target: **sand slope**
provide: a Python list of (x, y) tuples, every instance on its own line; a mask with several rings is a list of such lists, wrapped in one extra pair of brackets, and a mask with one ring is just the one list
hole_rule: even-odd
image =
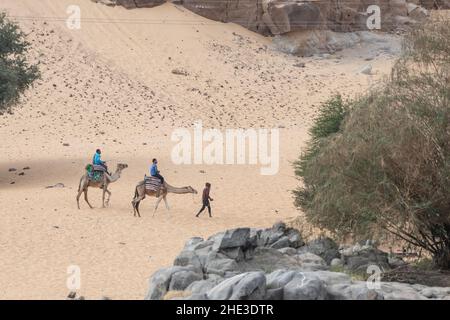
[[(267, 226), (281, 219), (288, 219), (297, 215), (290, 192), (298, 183), (294, 176), (291, 164), (298, 156), (307, 137), (307, 129), (319, 103), (337, 91), (353, 96), (363, 91), (388, 72), (392, 57), (381, 54), (370, 62), (377, 74), (372, 77), (356, 73), (375, 52), (368, 52), (363, 48), (347, 51), (325, 58), (303, 58), (286, 55), (270, 50), (270, 40), (235, 25), (213, 22), (170, 4), (155, 8), (128, 11), (119, 7), (111, 8), (95, 4), (88, 0), (3, 0), (0, 6), (22, 25), (33, 45), (32, 58), (40, 61), (43, 78), (25, 96), (13, 114), (0, 117), (0, 229), (0, 298), (63, 299), (67, 294), (67, 267), (73, 264), (81, 267), (81, 294), (93, 300), (105, 296), (117, 299), (141, 299), (144, 295), (149, 275), (159, 267), (171, 264), (187, 238), (194, 236), (206, 236), (226, 228), (241, 226)], [(188, 165), (176, 166), (171, 162), (170, 154), (173, 144), (169, 138), (175, 127), (189, 127), (196, 120), (202, 120), (205, 127), (219, 128), (281, 127), (280, 172), (273, 176), (260, 176), (259, 166), (239, 165)], [(170, 195), (171, 212), (167, 212), (162, 204), (155, 218), (151, 215), (154, 199), (146, 199), (141, 207), (143, 218), (134, 219), (130, 203), (136, 182), (142, 179), (152, 157), (160, 158), (160, 168), (169, 182), (175, 186), (191, 185), (200, 191), (206, 181), (212, 182), (213, 219), (204, 216), (199, 219), (193, 217), (200, 204), (200, 196)], [(97, 208), (90, 211), (82, 201), (82, 210), (76, 210), (75, 195), (83, 169), (97, 147), (101, 147), (111, 166), (123, 161), (129, 165), (122, 178), (111, 186), (112, 199), (110, 208), (100, 209), (101, 190), (90, 190), (90, 200)], [(65, 28), (66, 7), (77, 3), (82, 9), (82, 30), (74, 31)], [(187, 71), (187, 76), (172, 74), (174, 69)], [(65, 188), (44, 188), (62, 182)], [(299, 62), (305, 62), (306, 68), (294, 67)], [(13, 167), (19, 171), (8, 172)]]

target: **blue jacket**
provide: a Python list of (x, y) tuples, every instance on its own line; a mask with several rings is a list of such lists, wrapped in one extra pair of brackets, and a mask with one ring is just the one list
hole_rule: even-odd
[(151, 169), (150, 167), (150, 172), (151, 176), (156, 176), (159, 172), (157, 168), (157, 165), (156, 164), (152, 164)]
[(97, 153), (96, 152), (93, 158), (93, 164), (96, 165), (102, 165), (104, 163), (101, 159), (101, 154)]

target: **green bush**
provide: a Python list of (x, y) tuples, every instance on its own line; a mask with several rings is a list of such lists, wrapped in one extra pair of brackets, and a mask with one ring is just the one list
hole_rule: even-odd
[(0, 13), (0, 112), (7, 110), (17, 101), (21, 93), (33, 83), (39, 76), (38, 68), (34, 65), (31, 65), (27, 62), (26, 55), (29, 45), (25, 38), (24, 34), (15, 23), (10, 22), (6, 17), (6, 13)]
[(393, 235), (416, 246), (424, 248), (432, 254), (434, 263), (442, 268), (450, 268), (450, 50), (450, 22), (438, 22), (418, 28), (405, 38), (404, 53), (394, 66), (390, 79), (382, 86), (359, 99), (342, 106), (343, 112), (333, 111), (341, 108), (330, 109), (326, 103), (323, 110), (331, 110), (329, 116), (322, 111), (311, 131), (312, 138), (306, 151), (295, 164), (296, 174), (303, 179), (303, 185), (294, 192), (296, 205), (304, 211), (308, 221), (314, 225), (328, 230), (340, 237), (350, 236), (357, 239)]

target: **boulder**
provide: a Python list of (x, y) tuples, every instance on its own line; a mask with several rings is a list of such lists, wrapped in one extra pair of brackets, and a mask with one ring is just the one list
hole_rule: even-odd
[(184, 250), (176, 257), (174, 262), (174, 266), (193, 266), (196, 270), (197, 272), (201, 273), (203, 269), (203, 264), (199, 256), (193, 251)]
[(222, 250), (232, 248), (241, 247), (245, 247), (249, 239), (250, 233), (250, 228), (238, 228), (236, 229), (228, 230), (224, 233), (214, 239), (213, 250)]
[(380, 290), (369, 289), (366, 283), (367, 282), (359, 281), (355, 283), (349, 281), (345, 282), (335, 282), (327, 286), (328, 298), (331, 300), (384, 300), (383, 292)]
[(141, 8), (149, 8), (153, 7), (158, 6), (166, 2), (165, 0), (116, 0), (117, 4), (122, 6), (128, 9)]
[(284, 286), (283, 294), (284, 300), (324, 300), (327, 296), (327, 291), (323, 281), (322, 281), (312, 273), (303, 273), (296, 276)]
[(349, 255), (343, 256), (344, 268), (352, 272), (361, 273), (366, 273), (368, 266), (375, 265), (382, 270), (387, 270), (390, 268), (388, 262), (388, 254), (375, 248), (369, 247), (359, 251), (354, 251), (353, 255)]
[(319, 256), (309, 252), (305, 252), (307, 253), (303, 253), (296, 256), (300, 263), (303, 270), (315, 271), (319, 270), (323, 270), (327, 269), (326, 261)]
[(186, 289), (190, 284), (196, 281), (202, 280), (202, 276), (198, 273), (191, 271), (188, 270), (184, 271), (180, 271), (173, 274), (170, 281), (169, 287), (169, 291), (182, 291)]
[(266, 247), (257, 247), (254, 251), (251, 259), (247, 260), (241, 261), (238, 266), (239, 270), (247, 272), (248, 271), (258, 271), (271, 272), (278, 269), (282, 269), (287, 268), (301, 270), (301, 264), (299, 260), (294, 256), (290, 256), (282, 253), (275, 249)]
[(408, 16), (411, 18), (418, 21), (422, 21), (426, 19), (429, 15), (428, 10), (420, 6), (410, 3), (409, 2), (407, 6)]
[(286, 236), (282, 236), (282, 237), (272, 244), (269, 246), (272, 248), (278, 249), (285, 248), (290, 246), (290, 242), (288, 237)]
[(293, 248), (298, 248), (304, 245), (304, 242), (299, 231), (295, 229), (288, 229), (286, 233), (286, 235), (288, 238), (289, 242), (289, 246)]
[(333, 267), (339, 267), (343, 266), (343, 262), (342, 260), (338, 258), (335, 258), (331, 261), (330, 266)]
[(278, 249), (289, 247), (297, 248), (304, 244), (301, 236), (298, 230), (285, 227), (287, 226), (283, 223), (280, 222), (273, 225), (272, 228), (261, 230), (257, 233), (256, 245), (260, 247), (270, 247)]
[(273, 35), (274, 34), (281, 34), (293, 31), (311, 28), (320, 28), (321, 26), (325, 26), (325, 18), (318, 7), (314, 3), (308, 2), (296, 2), (274, 1), (269, 1), (267, 8), (267, 13), (272, 24), (269, 27)]
[(244, 252), (241, 247), (235, 247), (237, 248), (232, 248), (221, 250), (221, 252), (225, 254), (228, 258), (235, 260), (237, 262), (242, 261), (245, 257)]
[(194, 250), (198, 244), (204, 243), (204, 239), (200, 237), (192, 237), (185, 243), (183, 251), (184, 250)]
[(238, 271), (238, 265), (235, 260), (229, 258), (223, 254), (212, 251), (208, 256), (205, 263), (204, 269), (206, 274), (215, 274), (220, 276), (224, 276), (226, 272), (234, 271)]
[(152, 276), (149, 281), (149, 288), (147, 294), (145, 298), (147, 300), (161, 300), (168, 291), (172, 278), (175, 274), (179, 272), (190, 271), (194, 271), (194, 268), (189, 266), (185, 267), (177, 266), (161, 269), (155, 272)]
[(267, 289), (265, 298), (263, 299), (266, 300), (283, 300), (283, 288), (277, 288), (275, 289)]
[(300, 271), (289, 270), (285, 269), (280, 269), (274, 271), (267, 275), (267, 288), (269, 289), (273, 289), (282, 288), (294, 278), (294, 277), (299, 276)]
[(191, 283), (185, 290), (191, 292), (194, 296), (194, 294), (199, 295), (204, 294), (205, 296), (207, 292), (213, 288), (218, 284), (223, 281), (223, 278), (217, 277), (210, 277), (212, 278), (196, 281)]
[(332, 239), (327, 237), (324, 237), (313, 240), (306, 245), (302, 247), (298, 250), (299, 253), (303, 253), (307, 252), (312, 253), (324, 259), (328, 266), (334, 258), (340, 258), (339, 247)]
[(249, 272), (247, 273), (243, 273), (223, 281), (207, 292), (207, 298), (214, 300), (260, 300), (264, 298), (266, 294), (266, 279), (263, 272)]
[(285, 254), (292, 256), (297, 254), (297, 250), (295, 248), (287, 247), (285, 248), (278, 249), (278, 250), (280, 253)]

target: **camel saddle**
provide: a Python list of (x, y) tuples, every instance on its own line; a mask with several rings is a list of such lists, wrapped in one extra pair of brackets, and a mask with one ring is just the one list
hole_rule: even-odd
[(86, 166), (86, 168), (89, 178), (95, 181), (101, 181), (103, 178), (104, 172), (106, 172), (105, 168), (104, 167), (99, 165), (94, 165), (90, 164)]
[(146, 176), (144, 177), (145, 189), (149, 191), (153, 191), (158, 192), (160, 189), (162, 185), (160, 179), (155, 177), (150, 176)]
[(93, 169), (93, 171), (103, 172), (107, 172), (106, 171), (105, 167), (100, 165), (94, 165), (96, 164), (92, 165)]

